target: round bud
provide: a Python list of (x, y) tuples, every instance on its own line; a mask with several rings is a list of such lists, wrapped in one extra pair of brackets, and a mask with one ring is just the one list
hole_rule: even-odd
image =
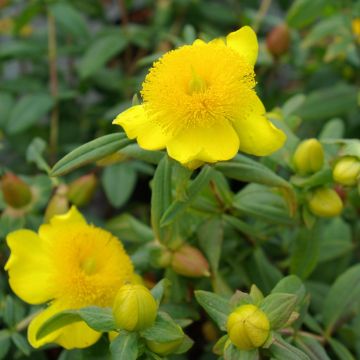
[(270, 324), (267, 315), (255, 305), (248, 304), (246, 305), (242, 305), (230, 314), (227, 321), (227, 329), (230, 340), (236, 347), (242, 350), (251, 350), (262, 346), (266, 341), (270, 332)]
[(324, 187), (320, 187), (322, 188), (318, 188), (312, 192), (309, 198), (308, 204), (310, 209), (313, 214), (322, 217), (334, 217), (340, 214), (343, 208), (343, 204), (340, 197), (336, 191), (332, 189)]
[(299, 144), (294, 154), (293, 158), (293, 162), (296, 172), (302, 175), (308, 175), (314, 173), (318, 171), (322, 168), (324, 161), (324, 154), (322, 146), (317, 139), (307, 139)]
[(334, 181), (342, 185), (350, 186), (354, 186), (357, 182), (360, 177), (360, 161), (355, 157), (347, 156), (340, 159), (336, 164), (333, 170), (333, 177)]
[(136, 284), (126, 284), (121, 287), (116, 296), (113, 306), (113, 313), (117, 327), (129, 331), (138, 331), (143, 330), (153, 325), (154, 322), (157, 315), (157, 303), (149, 290), (142, 285)]
[(86, 205), (92, 198), (96, 189), (97, 183), (97, 177), (93, 174), (87, 174), (75, 180), (69, 184), (67, 196), (70, 202), (78, 207)]
[(172, 258), (171, 265), (174, 271), (179, 274), (184, 276), (191, 277), (205, 277), (210, 275), (208, 262), (202, 253), (196, 248), (192, 246), (185, 244), (175, 251)]
[(3, 197), (6, 203), (11, 207), (17, 209), (22, 208), (30, 204), (32, 200), (32, 193), (29, 185), (16, 175), (12, 173), (6, 173), (3, 177), (1, 181), (1, 188), (3, 193)]
[(281, 24), (272, 29), (266, 36), (266, 45), (270, 53), (275, 56), (280, 56), (284, 54), (288, 51), (290, 44), (290, 32), (288, 26), (285, 24)]

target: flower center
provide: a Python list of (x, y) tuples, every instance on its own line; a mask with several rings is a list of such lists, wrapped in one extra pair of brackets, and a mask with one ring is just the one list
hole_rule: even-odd
[(84, 260), (80, 265), (81, 267), (84, 271), (86, 275), (92, 275), (96, 272), (97, 268), (96, 259), (93, 257), (91, 257)]
[(255, 84), (253, 69), (240, 55), (223, 44), (210, 43), (198, 45), (187, 45), (166, 54), (158, 61), (151, 68), (143, 84), (143, 88), (141, 92), (144, 102), (144, 108), (148, 117), (153, 121), (155, 126), (159, 126), (163, 132), (174, 136), (186, 129), (199, 127), (204, 128), (210, 127), (217, 123), (231, 121), (244, 109), (247, 103), (247, 93), (252, 92)]

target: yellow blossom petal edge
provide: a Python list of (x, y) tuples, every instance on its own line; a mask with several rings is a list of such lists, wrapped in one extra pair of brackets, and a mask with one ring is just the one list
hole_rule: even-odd
[(47, 246), (35, 232), (25, 229), (12, 232), (7, 237), (7, 243), (11, 251), (10, 256), (5, 266), (5, 270), (9, 271), (9, 283), (13, 291), (23, 300), (31, 304), (41, 304), (53, 298), (55, 294), (55, 286), (50, 282), (53, 265), (47, 255)]
[(234, 157), (239, 150), (256, 155), (269, 155), (283, 145), (286, 136), (265, 118), (265, 110), (254, 90), (255, 84), (254, 64), (256, 60), (258, 49), (256, 35), (250, 27), (244, 27), (226, 36), (226, 39), (215, 39), (207, 43), (198, 39), (191, 45), (186, 45), (165, 54), (155, 62), (146, 77), (141, 92), (144, 104), (134, 106), (117, 116), (114, 123), (123, 127), (128, 137), (137, 140), (139, 146), (147, 150), (158, 150), (166, 148), (169, 155), (184, 165), (194, 169), (202, 164), (228, 160)]
[(249, 26), (245, 26), (240, 29), (227, 35), (226, 40), (226, 45), (238, 52), (238, 54), (246, 59), (248, 63), (254, 66), (256, 62), (258, 54), (258, 44), (256, 34)]
[(37, 233), (27, 230), (19, 230), (8, 235), (7, 242), (12, 253), (5, 267), (9, 274), (10, 286), (17, 295), (25, 301), (34, 304), (51, 301), (51, 305), (31, 321), (28, 334), (30, 343), (35, 347), (51, 342), (55, 342), (68, 349), (86, 347), (92, 344), (99, 338), (100, 334), (88, 328), (86, 324), (82, 322), (64, 327), (40, 340), (36, 339), (36, 332), (46, 320), (60, 311), (67, 309), (76, 309), (89, 306), (111, 307), (118, 289), (126, 283), (131, 283), (134, 277), (133, 266), (120, 241), (110, 233), (100, 228), (89, 225), (74, 206), (68, 213), (52, 218), (49, 224), (42, 225)]
[(40, 339), (37, 339), (36, 335), (41, 326), (48, 320), (56, 314), (69, 308), (69, 305), (62, 304), (61, 302), (55, 302), (43, 311), (32, 320), (28, 329), (28, 339), (31, 346), (35, 348), (38, 348), (48, 343), (56, 343), (65, 348), (65, 349), (84, 348), (91, 346), (100, 338), (101, 334), (92, 329), (84, 322), (76, 322), (65, 326)]

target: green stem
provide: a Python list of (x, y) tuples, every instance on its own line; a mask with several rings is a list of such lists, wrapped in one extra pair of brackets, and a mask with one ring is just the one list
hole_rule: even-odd
[(271, 0), (262, 0), (260, 6), (260, 7), (257, 13), (253, 24), (253, 28), (255, 32), (259, 32), (258, 31), (263, 20), (265, 16), (268, 11), (271, 4)]

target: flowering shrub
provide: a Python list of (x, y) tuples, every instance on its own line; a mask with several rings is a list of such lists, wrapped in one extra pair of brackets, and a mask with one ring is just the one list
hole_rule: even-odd
[(0, 87), (0, 240), (0, 359), (144, 359), (304, 360), (355, 359), (360, 357), (360, 267), (358, 263), (360, 196), (359, 85), (360, 52), (359, 41), (360, 5), (353, 3), (307, 0), (249, 2), (191, 0), (114, 2), (106, 1), (34, 0), (29, 2), (0, 0), (0, 67), (3, 77)]

